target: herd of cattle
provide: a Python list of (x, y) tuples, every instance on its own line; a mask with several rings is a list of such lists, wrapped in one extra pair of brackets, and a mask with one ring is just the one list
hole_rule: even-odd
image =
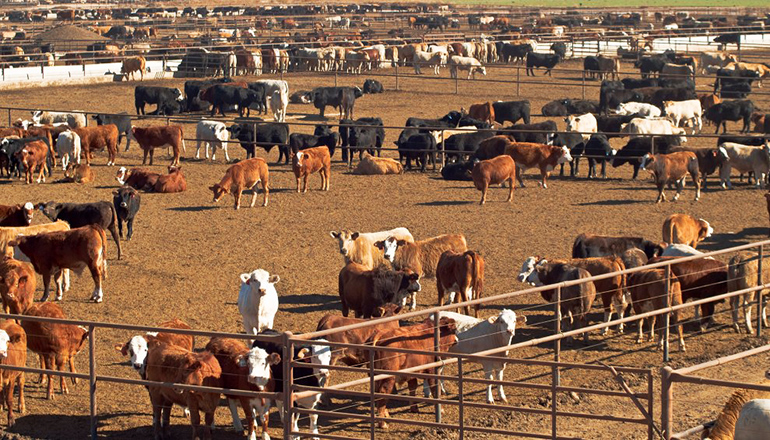
[[(367, 90), (382, 91), (382, 85), (368, 79), (364, 87), (322, 87), (290, 95), (286, 80), (262, 80), (250, 83), (224, 79), (186, 82), (184, 89), (138, 86), (134, 90), (136, 114), (144, 114), (147, 103), (157, 105), (156, 114), (208, 111), (272, 112), (273, 122), (258, 120), (233, 124), (203, 119), (196, 125), (197, 152), (222, 149), (228, 162), (227, 142), (237, 140), (248, 157), (229, 166), (222, 180), (210, 187), (215, 202), (230, 193), (238, 210), (242, 192), (261, 184), (265, 207), (269, 200), (269, 170), (266, 160), (256, 157), (255, 148), (279, 148), (278, 164), (291, 162), (299, 191), (306, 191), (310, 174), (321, 174), (321, 190), (330, 190), (331, 159), (341, 144), (342, 159), (352, 166), (355, 151), (359, 152), (358, 174), (400, 173), (415, 160), (422, 171), (440, 150), (445, 152), (449, 163), (441, 170), (444, 179), (473, 181), (485, 203), (488, 187), (508, 181), (510, 202), (516, 179), (524, 187), (522, 173), (529, 168), (539, 168), (543, 188), (552, 169), (569, 162), (575, 175), (580, 156), (589, 157), (589, 177), (596, 176), (595, 164), (626, 164), (653, 172), (661, 201), (666, 183), (677, 183), (679, 194), (689, 173), (700, 197), (701, 182), (719, 168), (723, 186), (729, 185), (731, 169), (753, 173), (757, 186), (763, 186), (770, 171), (770, 147), (764, 137), (722, 135), (714, 149), (682, 148), (687, 125), (699, 132), (704, 118), (724, 127), (724, 121), (753, 121), (770, 134), (770, 117), (755, 114), (750, 100), (722, 101), (716, 94), (697, 96), (690, 84), (680, 84), (682, 72), (668, 67), (678, 59), (669, 52), (657, 78), (608, 80), (602, 82), (600, 101), (556, 100), (543, 106), (543, 115), (563, 117), (568, 129), (559, 133), (555, 120), (532, 124), (530, 101), (486, 102), (434, 119), (409, 118), (396, 141), (400, 160), (380, 157), (385, 138), (383, 119), (375, 117), (353, 119), (354, 102)], [(137, 142), (152, 166), (154, 149), (169, 145), (174, 155), (167, 175), (140, 168), (119, 168), (113, 202), (0, 205), (0, 293), (7, 313), (64, 318), (62, 307), (48, 300), (52, 277), (58, 301), (69, 288), (69, 271), (88, 269), (95, 284), (90, 300), (101, 303), (107, 266), (107, 230), (116, 244), (120, 260), (124, 221), (130, 241), (143, 190), (162, 193), (186, 191), (187, 183), (179, 165), (185, 146), (181, 125), (136, 127), (128, 114), (93, 115), (96, 125), (87, 125), (84, 114), (39, 111), (0, 132), (0, 168), (8, 177), (24, 175), (27, 183), (50, 176), (58, 160), (72, 182), (93, 182), (92, 152), (107, 150), (107, 164), (115, 166), (122, 137)], [(417, 241), (405, 227), (369, 234), (346, 230), (331, 232), (345, 263), (337, 276), (342, 313), (325, 315), (316, 330), (330, 330), (376, 317), (394, 315), (406, 307), (415, 310), (424, 279), (435, 279), (440, 304), (478, 299), (483, 293), (485, 261), (479, 252), (470, 250), (465, 236), (454, 233)], [(245, 332), (260, 336), (250, 347), (238, 339), (212, 338), (202, 351), (196, 351), (193, 336), (161, 332), (135, 336), (118, 348), (142, 378), (153, 381), (270, 392), (283, 390), (284, 349), (273, 326), (279, 306), (278, 276), (260, 269), (242, 275), (238, 303)], [(377, 347), (431, 351), (435, 326), (439, 327), (441, 351), (471, 353), (510, 345), (516, 328), (527, 320), (507, 308), (489, 319), (480, 319), (478, 306), (464, 314), (443, 312), (439, 318), (402, 326), (399, 322), (332, 333), (297, 348), (291, 357), (309, 363), (293, 372), (297, 384), (309, 387), (328, 386), (331, 366), (336, 362), (393, 371), (432, 363), (433, 356), (410, 354), (395, 357)], [(586, 326), (596, 296), (601, 296), (605, 323), (615, 314), (640, 313), (757, 285), (757, 254), (742, 251), (726, 264), (709, 258), (672, 264), (668, 299), (664, 270), (654, 268), (561, 289), (560, 315), (575, 328)], [(678, 213), (665, 220), (661, 242), (635, 237), (610, 237), (582, 234), (575, 239), (570, 259), (526, 258), (517, 279), (538, 286), (578, 280), (698, 253), (695, 246), (714, 232), (707, 221)], [(25, 365), (27, 349), (39, 356), (42, 368), (75, 371), (74, 357), (82, 348), (89, 332), (79, 326), (22, 320), (21, 326), (7, 320), (0, 325), (0, 359), (7, 365)], [(194, 432), (201, 427), (199, 411), (205, 412), (204, 437), (209, 437), (220, 394), (148, 386), (156, 437), (168, 436), (170, 408), (175, 404), (188, 409)], [(342, 116), (337, 132), (328, 124), (317, 125), (313, 134), (291, 133), (285, 119), (289, 101), (313, 103), (323, 115), (326, 106), (339, 108)], [(236, 406), (242, 405), (250, 438), (256, 438), (257, 423), (267, 439), (269, 400), (227, 395), (235, 430), (244, 430)], [(720, 53), (701, 67), (718, 66), (720, 91), (764, 76)], [(24, 373), (2, 370), (9, 425), (13, 425), (13, 387), (18, 383), (20, 407), (24, 411)], [(734, 329), (740, 329), (740, 307), (747, 332), (751, 332), (751, 293), (731, 300)], [(407, 382), (412, 396), (417, 392), (418, 378), (403, 375), (375, 382), (376, 392), (389, 395), (398, 383)], [(356, 349), (330, 349), (328, 342), (373, 344), (373, 357)], [(505, 363), (483, 361), (486, 378), (502, 380)], [(714, 303), (701, 305), (699, 323), (706, 327), (713, 319)], [(322, 401), (322, 392), (293, 403), (312, 410)], [(617, 152), (609, 145), (609, 137), (631, 135), (629, 143)], [(685, 349), (680, 313), (673, 313), (681, 350)], [(38, 272), (43, 277), (43, 301), (34, 303)], [(377, 399), (377, 415), (388, 418), (387, 399)], [(53, 222), (31, 226), (37, 210)], [(158, 326), (179, 329), (191, 328), (177, 319)], [(552, 304), (554, 292), (544, 289), (542, 299)], [(318, 433), (317, 416), (310, 416), (311, 432)], [(513, 123), (498, 135), (493, 124)], [(762, 277), (770, 281), (770, 265), (763, 265)], [(53, 380), (48, 377), (48, 398), (53, 398)], [(493, 403), (492, 385), (487, 386), (486, 400)], [(292, 429), (298, 430), (298, 414), (294, 414)], [(434, 389), (432, 380), (426, 380), (425, 391)], [(498, 387), (499, 399), (507, 401), (502, 387)], [(656, 327), (654, 317), (650, 325), (651, 339)], [(644, 339), (640, 322), (638, 342)], [(530, 50), (525, 59), (536, 59)]]

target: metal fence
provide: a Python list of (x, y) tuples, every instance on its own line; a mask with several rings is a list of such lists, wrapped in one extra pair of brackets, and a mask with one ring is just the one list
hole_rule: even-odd
[[(89, 379), (91, 434), (96, 439), (99, 414), (97, 404), (98, 382), (106, 382), (142, 386), (154, 386), (278, 399), (288, 403), (320, 393), (364, 402), (323, 410), (285, 405), (284, 439), (294, 435), (308, 436), (306, 432), (292, 431), (292, 414), (303, 416), (314, 414), (329, 420), (343, 419), (357, 421), (354, 432), (365, 431), (372, 440), (380, 435), (376, 425), (385, 422), (456, 431), (461, 439), (467, 433), (503, 434), (534, 438), (572, 438), (558, 428), (558, 421), (564, 418), (592, 419), (641, 426), (649, 439), (670, 435), (672, 408), (671, 384), (675, 381), (734, 386), (732, 382), (687, 378), (686, 374), (739, 356), (731, 356), (686, 369), (664, 372), (662, 403), (661, 434), (654, 422), (653, 373), (651, 369), (563, 362), (561, 341), (622, 324), (660, 316), (664, 362), (669, 360), (669, 339), (670, 315), (683, 309), (716, 303), (748, 293), (770, 288), (761, 278), (764, 246), (770, 245), (769, 240), (694, 256), (662, 261), (641, 267), (512, 292), (375, 319), (338, 328), (295, 335), (286, 331), (278, 338), (256, 337), (279, 344), (283, 349), (284, 389), (261, 393), (162, 383), (99, 374), (96, 361), (97, 329), (164, 332), (209, 337), (217, 336), (244, 339), (256, 339), (251, 335), (189, 330), (66, 319), (65, 320), (18, 315), (0, 314), (1, 318), (87, 326), (89, 333), (89, 373), (74, 373), (27, 368), (0, 367), (34, 373)], [(432, 316), (457, 307), (498, 304), (538, 296), (546, 290), (555, 292), (551, 301), (544, 304), (538, 300), (514, 309), (520, 316), (538, 309), (553, 311), (553, 318), (537, 324), (539, 330), (549, 335), (466, 354), (437, 350), (439, 326), (430, 321), (433, 342), (419, 349), (408, 349), (401, 346), (374, 346), (329, 342), (326, 338), (339, 333), (369, 327), (377, 328), (387, 322)], [(665, 292), (661, 303), (654, 310), (565, 331), (562, 327), (567, 316), (563, 315), (565, 302), (575, 300), (566, 296), (569, 288), (579, 285), (656, 268), (665, 270)], [(674, 304), (669, 301), (673, 265), (731, 254), (752, 249), (757, 251), (759, 277), (754, 286), (708, 297), (684, 304)], [(359, 367), (332, 365), (327, 369), (360, 376), (351, 380), (321, 388), (301, 385), (293, 369), (309, 365), (293, 359), (294, 347), (311, 345), (330, 346), (331, 350), (354, 348), (369, 354), (369, 360), (378, 357), (421, 355), (434, 357), (437, 361), (408, 368), (389, 369), (386, 363), (368, 361)], [(472, 390), (475, 384), (513, 387), (523, 392), (532, 390), (550, 393), (551, 408), (542, 409), (519, 405), (492, 405), (474, 400)], [(539, 432), (518, 432), (473, 424), (471, 410), (519, 412), (544, 417), (550, 420), (550, 428)], [(434, 398), (384, 395), (378, 387), (383, 379), (397, 376), (433, 381), (442, 380), (455, 385), (457, 392), (442, 397), (440, 387), (432, 383)], [(606, 414), (599, 411), (577, 412), (559, 407), (558, 394), (571, 392), (619, 399), (622, 414)], [(496, 361), (545, 370), (544, 374), (511, 380), (474, 378), (469, 364), (484, 361)], [(401, 417), (384, 417), (376, 412), (389, 399), (407, 400), (411, 404), (428, 404), (434, 407), (434, 421)], [(517, 349), (553, 343), (553, 361), (519, 358)], [(585, 378), (606, 372), (618, 388), (584, 386)], [(317, 437), (335, 439), (350, 438), (349, 422), (342, 426), (332, 424), (333, 431), (322, 433)], [(456, 415), (441, 419), (441, 406), (458, 409)], [(761, 313), (757, 313), (757, 336), (762, 332)], [(563, 385), (562, 379), (575, 372), (571, 385)], [(757, 294), (756, 306), (761, 310), (764, 298)], [(447, 371), (436, 374), (432, 369), (440, 367)], [(770, 349), (766, 346), (751, 353)], [(349, 409), (363, 407), (356, 412)]]

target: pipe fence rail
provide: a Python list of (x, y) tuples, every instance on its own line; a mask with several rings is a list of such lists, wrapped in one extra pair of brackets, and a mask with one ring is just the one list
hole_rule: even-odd
[[(328, 425), (329, 431), (318, 435), (323, 438), (348, 438), (350, 424), (368, 428), (369, 438), (377, 438), (377, 424), (388, 423), (454, 430), (462, 439), (467, 432), (516, 435), (533, 438), (572, 438), (559, 432), (558, 421), (566, 417), (646, 426), (647, 438), (671, 438), (671, 386), (675, 381), (727, 386), (727, 381), (688, 377), (689, 373), (711, 366), (720, 365), (741, 355), (732, 355), (680, 370), (663, 370), (663, 389), (661, 405), (661, 432), (655, 424), (652, 369), (607, 365), (601, 362), (595, 363), (564, 362), (561, 358), (561, 341), (617, 325), (659, 316), (663, 318), (662, 326), (654, 329), (659, 331), (665, 363), (669, 357), (669, 315), (688, 308), (694, 308), (770, 288), (770, 283), (763, 285), (761, 263), (765, 256), (763, 251), (770, 239), (699, 255), (666, 260), (635, 268), (600, 275), (419, 310), (331, 329), (295, 335), (288, 331), (276, 337), (79, 320), (0, 314), (0, 318), (85, 326), (88, 330), (89, 348), (89, 369), (87, 374), (22, 367), (15, 368), (0, 366), (12, 370), (89, 380), (91, 435), (96, 438), (99, 415), (97, 403), (97, 383), (108, 382), (139, 386), (152, 386), (280, 400), (284, 401), (283, 438), (309, 435), (292, 428), (292, 418), (319, 415), (328, 420), (346, 420), (343, 424), (334, 422)], [(210, 337), (215, 336), (277, 343), (282, 348), (283, 389), (261, 392), (190, 386), (99, 374), (96, 360), (97, 328), (101, 331), (162, 332)], [(552, 310), (554, 318), (535, 323), (533, 328), (548, 335), (469, 353), (446, 352), (440, 345), (440, 325), (435, 325), (440, 312), (467, 306), (506, 303), (526, 295), (539, 295), (545, 291), (555, 291), (552, 301), (543, 304), (539, 301), (513, 309), (520, 314)], [(651, 311), (568, 330), (562, 329), (564, 304), (575, 299), (566, 295), (569, 288), (622, 275), (626, 276), (650, 269), (664, 269), (666, 290), (663, 295), (663, 305)], [(758, 282), (747, 288), (711, 296), (683, 304), (674, 304), (669, 301), (673, 265), (732, 254), (751, 249), (757, 250), (759, 269)], [(426, 317), (433, 316), (425, 330), (433, 335), (433, 342), (420, 349), (383, 345), (353, 344), (329, 341), (329, 336), (368, 327), (377, 327), (392, 321)], [(294, 360), (295, 346), (328, 346), (331, 351), (354, 349), (368, 354), (368, 361), (359, 368), (345, 365), (331, 365), (323, 368), (347, 373), (346, 381), (320, 388), (303, 384), (295, 372), (296, 368), (318, 365)], [(550, 419), (550, 432), (515, 432), (473, 424), (468, 415), (470, 410), (520, 412)], [(509, 386), (532, 393), (550, 393), (550, 408), (529, 407), (516, 404), (493, 405), (477, 401), (472, 397), (479, 386)], [(502, 380), (502, 375), (495, 379), (473, 377), (468, 363), (499, 362), (551, 372), (526, 378)], [(618, 414), (560, 408), (559, 393), (577, 393), (619, 399)], [(420, 379), (430, 382), (432, 392), (423, 397), (389, 395), (380, 387), (384, 380), (397, 377)], [(389, 400), (405, 400), (412, 405), (425, 404), (434, 407), (434, 422), (403, 417), (400, 412), (393, 417), (386, 417), (382, 410)], [(355, 403), (321, 410), (290, 404), (319, 394), (351, 400)], [(554, 360), (523, 359), (516, 356), (516, 349), (545, 345), (553, 342), (553, 349), (548, 351)], [(394, 357), (418, 356), (431, 356), (435, 361), (407, 368), (391, 369), (386, 361)], [(593, 387), (585, 384), (584, 379), (600, 373), (610, 375), (616, 386)], [(436, 380), (454, 384), (457, 391), (444, 396)], [(761, 313), (757, 313), (757, 336), (762, 335)], [(440, 406), (457, 409), (450, 412), (443, 419)], [(756, 295), (756, 307), (761, 310), (763, 302), (762, 295)], [(759, 353), (770, 349), (770, 345), (750, 352)], [(569, 385), (563, 384), (564, 374), (571, 378)], [(623, 375), (636, 377), (632, 382)]]

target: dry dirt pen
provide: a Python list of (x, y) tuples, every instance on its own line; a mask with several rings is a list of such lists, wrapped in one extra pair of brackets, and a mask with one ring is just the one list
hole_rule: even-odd
[[(533, 172), (527, 173), (527, 188), (516, 188), (513, 204), (502, 202), (507, 190), (494, 189), (486, 206), (477, 206), (479, 194), (468, 182), (445, 182), (435, 173), (410, 172), (400, 176), (352, 176), (341, 163), (334, 164), (330, 193), (317, 192), (318, 178), (311, 179), (311, 190), (302, 196), (294, 192), (294, 178), (288, 166), (271, 166), (271, 199), (269, 207), (233, 211), (230, 199), (213, 205), (208, 187), (219, 180), (227, 167), (219, 155), (217, 164), (192, 159), (194, 142), (188, 141), (183, 166), (189, 189), (184, 194), (144, 194), (133, 240), (124, 244), (125, 257), (118, 261), (112, 245), (103, 305), (87, 303), (88, 277), (76, 278), (62, 305), (69, 318), (149, 325), (177, 317), (202, 330), (239, 332), (242, 328), (236, 302), (240, 273), (262, 268), (282, 277), (278, 287), (281, 306), (275, 322), (278, 331), (310, 332), (324, 313), (338, 313), (337, 274), (343, 263), (329, 231), (344, 228), (371, 232), (405, 225), (419, 239), (446, 233), (464, 233), (471, 249), (482, 251), (487, 263), (485, 296), (523, 288), (514, 280), (526, 256), (569, 257), (573, 237), (582, 232), (612, 235), (636, 235), (658, 239), (663, 218), (680, 211), (710, 220), (717, 233), (701, 247), (712, 251), (765, 238), (768, 224), (763, 193), (743, 184), (728, 192), (709, 186), (699, 202), (692, 202), (693, 192), (689, 186), (678, 203), (654, 204), (655, 187), (645, 176), (631, 182), (629, 167), (608, 170), (609, 180), (553, 178), (547, 190), (537, 187)], [(400, 78), (399, 91), (363, 97), (356, 105), (356, 117), (381, 116), (386, 125), (402, 125), (408, 116), (433, 117), (485, 100), (530, 99), (534, 113), (551, 99), (582, 96), (578, 80), (571, 87), (521, 83), (519, 98), (514, 84), (462, 80), (455, 95), (453, 82)], [(46, 402), (43, 388), (30, 379), (26, 388), (28, 413), (18, 419), (13, 432), (38, 438), (83, 438), (89, 434), (89, 395), (86, 383), (71, 388), (71, 394)], [(133, 87), (137, 82), (2, 92), (4, 106), (133, 113)], [(99, 435), (110, 438), (146, 438), (152, 435), (150, 403), (143, 387), (97, 383)], [(662, 357), (650, 344), (635, 345), (634, 324), (622, 335), (612, 332), (605, 338), (594, 332), (588, 345), (565, 346), (560, 358), (565, 362), (590, 363), (601, 361), (614, 365), (654, 369), (656, 376)], [(18, 181), (0, 180), (2, 203), (111, 200), (116, 168), (102, 166), (107, 158), (97, 153), (94, 185), (57, 184), (25, 185)], [(765, 341), (732, 332), (726, 303), (717, 307), (717, 326), (701, 333), (693, 322), (686, 326), (687, 353), (672, 352), (671, 366), (680, 367), (759, 345)], [(536, 294), (518, 300), (493, 304), (481, 312), (485, 318), (506, 307), (528, 316), (529, 324), (517, 330), (514, 343), (552, 334), (553, 313)], [(565, 418), (559, 420), (559, 433), (583, 438), (647, 438), (647, 430), (630, 425)], [(677, 405), (676, 432), (714, 418), (729, 393), (721, 389), (705, 389), (698, 399), (685, 399)], [(480, 425), (520, 431), (548, 432), (551, 418), (517, 412), (467, 411), (464, 417)], [(137, 378), (113, 346), (125, 342), (133, 332), (100, 330), (95, 356), (98, 374)], [(583, 396), (577, 401), (562, 393), (557, 398), (566, 408), (597, 414), (632, 413), (632, 403), (607, 397)], [(505, 387), (511, 405), (548, 409), (550, 396), (548, 392)], [(566, 372), (562, 384), (618, 390), (617, 382), (606, 374)], [(723, 373), (745, 381), (760, 380), (767, 366), (767, 356), (761, 354)], [(368, 425), (320, 417), (321, 433), (367, 437)], [(509, 365), (504, 379), (511, 381), (547, 381), (550, 369)], [(334, 77), (292, 73), (285, 76), (292, 91), (334, 84)], [(378, 430), (379, 436), (438, 438), (455, 434), (393, 424), (388, 434)], [(551, 360), (552, 346), (547, 344), (514, 351), (513, 358)], [(217, 412), (215, 438), (240, 438), (227, 427), (230, 421), (226, 407)], [(289, 117), (316, 123), (318, 114), (311, 106), (289, 105)], [(417, 300), (420, 308), (436, 305), (435, 283), (427, 280)], [(175, 437), (188, 436), (189, 426), (179, 410), (173, 411), (172, 424)], [(142, 162), (135, 144), (128, 153), (120, 152), (118, 165), (135, 166)], [(361, 85), (364, 77), (338, 77), (338, 85)], [(511, 79), (507, 71), (491, 69), (487, 79)], [(403, 417), (409, 407), (394, 401), (390, 413)], [(433, 421), (431, 408), (423, 407), (415, 420)], [(162, 172), (168, 162), (160, 151), (153, 169)], [(281, 435), (279, 419), (273, 411), (271, 436)], [(143, 84), (182, 87), (182, 79)], [(712, 146), (714, 139), (692, 139), (688, 145)], [(77, 357), (80, 370), (86, 369), (88, 353), (86, 349)], [(751, 95), (760, 108), (769, 108), (766, 96)], [(482, 385), (467, 398), (483, 403)], [(231, 157), (246, 157), (239, 145), (230, 146)], [(278, 158), (276, 150), (257, 153), (271, 162)], [(386, 146), (398, 137), (397, 130), (387, 130)], [(379, 78), (389, 91), (394, 88), (394, 78)], [(194, 124), (185, 124), (185, 137), (194, 138)], [(598, 99), (598, 88), (588, 88), (587, 99)], [(553, 76), (561, 81), (575, 75), (556, 71)], [(357, 403), (335, 399), (335, 409)], [(11, 120), (29, 115), (24, 111), (11, 111)], [(590, 321), (599, 322), (602, 312), (597, 308)], [(445, 418), (458, 417), (447, 404)], [(202, 348), (208, 339), (199, 337), (195, 347)], [(626, 141), (612, 140), (618, 148)], [(310, 132), (308, 126), (293, 131)], [(710, 82), (701, 78), (699, 88)], [(306, 419), (299, 426), (306, 431)]]

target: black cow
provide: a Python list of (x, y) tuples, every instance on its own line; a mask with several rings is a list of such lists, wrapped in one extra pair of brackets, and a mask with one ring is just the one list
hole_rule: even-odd
[(474, 127), (478, 129), (489, 129), (493, 126), (486, 121), (484, 121), (477, 119), (471, 118), (470, 116), (464, 115), (459, 119), (457, 127), (459, 128), (462, 127)]
[(606, 115), (609, 109), (616, 109), (620, 104), (630, 102), (642, 102), (644, 96), (635, 90), (623, 90), (609, 90), (602, 94), (601, 98), (605, 98), (600, 101), (600, 111)]
[[(405, 127), (428, 127), (433, 128), (437, 127), (444, 128), (456, 128), (462, 118), (462, 113), (455, 111), (453, 111), (439, 119), (425, 119), (413, 117), (409, 117), (405, 123)], [(426, 132), (430, 130), (424, 129), (420, 132)]]
[(544, 105), (541, 109), (542, 115), (547, 117), (552, 116), (568, 116), (569, 114), (566, 106), (564, 105), (563, 100), (554, 100)]
[(658, 256), (663, 252), (663, 248), (660, 244), (638, 237), (616, 237), (581, 234), (576, 237), (573, 244), (572, 253), (572, 258), (584, 258), (604, 256), (621, 256), (627, 249), (637, 248), (643, 251), (648, 259)]
[(661, 87), (666, 88), (672, 89), (676, 89), (680, 88), (695, 90), (695, 82), (691, 79), (682, 79), (666, 78), (662, 78), (659, 83)]
[(634, 67), (639, 69), (641, 73), (641, 77), (644, 79), (659, 73), (662, 71), (666, 63), (671, 62), (669, 58), (662, 55), (654, 55), (652, 56), (645, 56), (641, 58), (634, 63)]
[(621, 81), (626, 89), (635, 89), (651, 87), (660, 87), (660, 79), (656, 78), (646, 78), (642, 79), (632, 78), (622, 78)]
[(739, 51), (740, 51), (740, 45), (741, 33), (725, 33), (727, 34), (722, 34), (714, 38), (713, 42), (719, 44), (719, 50), (725, 50), (727, 44), (736, 44)]
[(232, 82), (232, 79), (228, 77), (219, 78), (206, 80), (189, 80), (184, 83), (184, 94), (186, 102), (185, 112), (207, 111), (209, 108), (211, 103), (201, 100), (199, 95), (201, 91), (213, 85)]
[(472, 160), (468, 161), (448, 164), (442, 168), (441, 173), (443, 179), (451, 181), (472, 181), (472, 177), (471, 172), (476, 162)]
[(752, 70), (748, 70), (738, 69), (736, 70), (720, 68), (717, 73), (714, 85), (714, 93), (715, 93), (722, 88), (734, 84), (743, 84), (747, 83), (750, 84), (759, 77), (758, 73)]
[(750, 136), (752, 135), (745, 136), (729, 135), (723, 134), (718, 137), (717, 143), (717, 147), (718, 146), (726, 142), (736, 143), (744, 145), (753, 146), (763, 146), (767, 138), (762, 136)]
[[(343, 96), (349, 99), (352, 95), (354, 100), (358, 97), (362, 96), (362, 90), (357, 87), (317, 87), (311, 91), (311, 98), (315, 108), (319, 109), (321, 117), (324, 117), (325, 109), (328, 106), (334, 107), (339, 111), (341, 111)], [(352, 94), (348, 93), (342, 93), (345, 91), (352, 92)]]
[(118, 258), (121, 259), (121, 249), (117, 227), (118, 220), (115, 207), (111, 203), (104, 201), (80, 204), (70, 203), (60, 203), (53, 201), (45, 203), (38, 203), (37, 208), (47, 217), (52, 221), (62, 220), (67, 222), (71, 228), (76, 228), (91, 225), (98, 225), (110, 232), (117, 246)]
[(615, 59), (606, 57), (600, 55), (598, 56), (587, 56), (584, 60), (584, 70), (589, 78), (595, 78), (604, 79), (611, 75), (616, 74), (616, 63)]
[(513, 60), (514, 62), (519, 61), (523, 62), (525, 58), (533, 49), (530, 44), (518, 44), (502, 43), (501, 47), (498, 47), (498, 55), (503, 62), (507, 63)]
[(550, 50), (552, 51), (562, 60), (566, 58), (567, 47), (565, 43), (563, 42), (555, 42), (550, 46)]
[(747, 133), (750, 131), (750, 119), (751, 115), (754, 111), (754, 105), (752, 101), (748, 100), (738, 100), (734, 101), (724, 101), (709, 108), (704, 112), (703, 117), (708, 120), (716, 124), (716, 132), (717, 134), (721, 125), (723, 128), (723, 133), (726, 132), (726, 121), (738, 121), (743, 120), (744, 125), (741, 131)]
[(603, 134), (592, 134), (591, 138), (585, 143), (578, 144), (571, 153), (575, 161), (574, 170), (574, 175), (579, 174), (579, 156), (587, 156), (589, 164), (588, 179), (596, 178), (596, 164), (601, 162), (602, 178), (606, 179), (606, 163), (611, 160), (615, 156), (616, 152), (611, 146), (607, 137)]
[(558, 55), (550, 54), (544, 54), (532, 52), (528, 52), (526, 60), (526, 74), (529, 76), (534, 76), (534, 68), (542, 67), (546, 68), (545, 74), (552, 76), (552, 69), (559, 63), (560, 59)]
[(331, 158), (333, 156), (336, 146), (339, 142), (340, 137), (338, 133), (332, 131), (328, 125), (317, 125), (313, 135), (306, 134), (292, 133), (289, 139), (290, 148), (292, 153), (296, 154), (298, 151), (319, 146), (326, 146), (329, 150)]
[[(632, 179), (636, 179), (641, 163), (641, 159), (646, 153), (661, 154), (668, 153), (670, 148), (679, 145), (679, 136), (659, 136), (654, 137), (647, 137), (630, 139), (629, 142), (616, 153), (612, 161), (613, 169), (627, 163), (632, 165), (634, 169)], [(653, 138), (655, 142), (653, 150)]]
[(381, 156), (381, 149), (385, 139), (384, 123), (380, 117), (374, 118), (361, 118), (355, 121), (356, 126), (349, 129), (348, 138), (350, 149), (350, 153), (347, 157), (349, 167), (352, 167), (353, 151), (359, 150), (359, 161), (366, 150), (369, 154)]
[(723, 164), (723, 157), (719, 153), (717, 148), (703, 148), (683, 147), (680, 146), (676, 147), (672, 147), (670, 152), (689, 151), (694, 153), (698, 159), (699, 173), (702, 184), (702, 188), (706, 187), (707, 176), (714, 173)]
[(246, 112), (246, 116), (250, 116), (250, 106), (253, 104), (259, 104), (264, 100), (264, 96), (259, 94), (256, 90), (245, 88), (218, 84), (211, 87), (212, 106), (211, 113), (212, 117), (216, 115), (217, 111), (221, 113), (223, 117), (226, 117), (225, 110), (226, 106), (237, 105), (240, 117), (244, 117), (244, 111)]
[(506, 122), (511, 122), (513, 125), (521, 119), (525, 124), (529, 124), (530, 122), (531, 105), (529, 100), (524, 100), (522, 101), (498, 101), (492, 103), (495, 115), (495, 121), (502, 125)]
[(183, 98), (181, 91), (177, 88), (173, 88), (150, 86), (135, 86), (135, 106), (137, 114), (144, 115), (145, 113), (145, 104), (156, 104), (159, 110), (162, 105), (176, 101), (181, 101)]
[(743, 83), (727, 84), (722, 86), (720, 93), (720, 97), (723, 99), (727, 98), (734, 99), (745, 99), (752, 92), (752, 88), (750, 82), (741, 82)]
[(576, 114), (599, 113), (599, 103), (595, 101), (584, 100), (570, 99), (564, 99), (560, 101), (565, 107), (569, 115)]
[(633, 119), (639, 116), (635, 114), (633, 115), (624, 115), (618, 116), (612, 115), (608, 116), (600, 115), (596, 115), (597, 123), (597, 130), (606, 134), (608, 138), (623, 137), (620, 133), (622, 125), (628, 123)]
[(127, 225), (127, 234), (126, 239), (131, 240), (133, 233), (133, 223), (136, 215), (140, 207), (141, 198), (139, 193), (133, 188), (128, 186), (124, 186), (113, 192), (113, 203), (116, 213), (118, 221), (118, 229), (120, 237), (123, 238), (123, 222), (125, 221)]
[(260, 82), (253, 82), (248, 84), (248, 88), (258, 93), (258, 95), (262, 97), (261, 101), (257, 103), (256, 108), (260, 114), (267, 113), (268, 108), (267, 105), (267, 101), (268, 97), (267, 88), (265, 84)]
[(421, 133), (412, 128), (406, 128), (401, 133), (398, 140), (394, 144), (398, 147), (399, 161), (403, 162), (405, 160), (406, 169), (411, 171), (411, 160), (415, 160), (416, 164), (420, 165), (420, 171), (424, 172), (429, 156), (433, 159), (435, 165), (436, 138), (430, 133)]
[(529, 124), (517, 124), (510, 127), (511, 135), (516, 142), (530, 142), (544, 144), (548, 144), (552, 139), (553, 133), (557, 131), (557, 124), (553, 121), (542, 121), (544, 122)]
[(353, 118), (354, 107), (356, 99), (363, 96), (363, 91), (358, 87), (351, 88), (347, 87), (340, 90), (340, 106), (341, 118)]
[(444, 141), (444, 149), (446, 153), (447, 160), (462, 160), (462, 156), (471, 156), (478, 148), (480, 143), (484, 140), (495, 135), (495, 133), (491, 131), (486, 130), (477, 132), (456, 134), (449, 137)]
[(384, 89), (383, 85), (379, 81), (372, 79), (366, 79), (363, 85), (363, 93), (368, 94), (383, 93)]
[(262, 147), (268, 154), (274, 146), (279, 146), (279, 157), (275, 164), (280, 164), (283, 157), (285, 157), (285, 163), (288, 163), (289, 157), (289, 128), (287, 124), (283, 123), (274, 123), (256, 122), (256, 134), (254, 131), (254, 124), (250, 123), (235, 124), (227, 128), (231, 135), (231, 139), (235, 139), (239, 141), (242, 148), (246, 149), (247, 155), (246, 159), (255, 157), (255, 147)]
[(104, 125), (115, 124), (119, 133), (118, 144), (122, 143), (122, 138), (125, 134), (127, 140), (126, 144), (125, 151), (129, 150), (131, 138), (130, 132), (132, 127), (131, 118), (125, 111), (118, 114), (101, 114), (93, 115), (92, 118), (96, 121), (97, 125)]
[(648, 102), (664, 110), (663, 102), (668, 101), (681, 101), (697, 99), (697, 96), (694, 89), (684, 88), (677, 88), (673, 89), (669, 88), (661, 88), (654, 92)]
[(186, 98), (178, 101), (166, 101), (161, 104), (159, 104), (156, 110), (147, 113), (147, 115), (158, 115), (165, 116), (178, 115), (183, 113), (187, 105)]
[[(556, 146), (562, 146), (568, 148), (573, 159), (570, 163), (570, 176), (575, 178), (577, 171), (577, 164), (578, 166), (577, 158), (578, 154), (582, 154), (584, 150), (584, 144), (585, 142), (581, 134), (570, 132), (557, 133), (553, 143)], [(564, 169), (565, 165), (563, 162), (560, 166), (560, 176), (564, 176)]]

